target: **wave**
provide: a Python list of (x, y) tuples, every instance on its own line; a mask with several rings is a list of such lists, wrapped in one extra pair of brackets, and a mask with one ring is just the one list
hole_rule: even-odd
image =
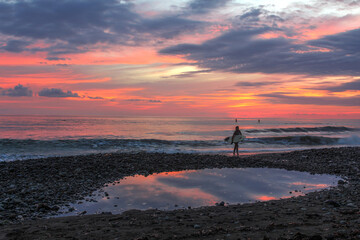
[(134, 147), (135, 146), (141, 147), (142, 146), (192, 146), (196, 147), (207, 146), (215, 146), (219, 144), (219, 140), (214, 140), (204, 141), (200, 140), (180, 141), (174, 141), (154, 139), (88, 139), (54, 140), (39, 140), (27, 139), (23, 140), (19, 139), (0, 139), (0, 149), (22, 149), (45, 148), (66, 148), (89, 149), (104, 149), (117, 147), (118, 148)]
[[(152, 147), (156, 146), (161, 147), (188, 146), (186, 147), (213, 147), (226, 144), (223, 140), (219, 139), (211, 140), (179, 140), (175, 141), (155, 139), (87, 139), (82, 139), (53, 140), (13, 139), (0, 139), (0, 149), (3, 150), (16, 149), (17, 151), (21, 151), (35, 149), (67, 149), (71, 148), (80, 149), (102, 149), (115, 148), (119, 149), (123, 148), (140, 147)], [(246, 138), (245, 144), (257, 143), (266, 144), (280, 144), (287, 145), (291, 144), (304, 145), (355, 144), (360, 144), (360, 137), (355, 135), (345, 138), (314, 136), (302, 135), (304, 136), (290, 136), (268, 137), (260, 137)]]
[(248, 139), (248, 142), (258, 143), (265, 144), (272, 144), (291, 145), (302, 145), (306, 146), (323, 145), (333, 145), (338, 143), (340, 139), (341, 138), (334, 138), (315, 136), (286, 136), (282, 137), (270, 137), (254, 138)]
[(244, 131), (247, 133), (292, 133), (290, 132), (298, 133), (319, 132), (335, 132), (337, 133), (342, 132), (346, 132), (359, 131), (360, 129), (356, 128), (351, 128), (343, 126), (325, 126), (323, 127), (306, 127), (286, 128), (279, 128), (259, 129), (248, 129)]
[[(155, 139), (87, 139), (47, 140), (39, 140), (27, 139), (23, 140), (17, 139), (0, 139), (0, 161), (7, 161), (55, 156), (61, 156), (80, 155), (98, 153), (123, 152), (139, 152), (144, 151), (148, 152), (183, 153), (204, 153), (223, 154), (229, 151), (232, 147), (227, 143), (221, 139), (209, 140), (183, 140), (175, 141)], [(319, 136), (307, 136), (302, 136), (264, 137), (258, 137), (248, 138), (241, 144), (241, 148), (248, 152), (275, 151), (277, 150), (282, 151), (285, 149), (290, 150), (295, 150), (299, 148), (338, 146), (345, 146), (360, 145), (360, 137), (356, 135), (343, 138), (334, 138)]]

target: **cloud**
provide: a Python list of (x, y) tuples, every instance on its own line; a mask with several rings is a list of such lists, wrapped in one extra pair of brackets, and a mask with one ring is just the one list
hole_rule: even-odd
[[(0, 36), (3, 36), (0, 42), (4, 42), (5, 47), (1, 47), (0, 50), (18, 52), (24, 51), (39, 52), (48, 52), (52, 57), (47, 60), (56, 60), (54, 56), (61, 54), (88, 52), (98, 47), (104, 48), (104, 45), (98, 46), (100, 44), (115, 44), (128, 45), (149, 44), (149, 39), (156, 39), (163, 38), (168, 39), (186, 32), (193, 31), (204, 24), (203, 22), (182, 18), (178, 16), (158, 16), (154, 18), (146, 18), (135, 11), (131, 1), (105, 0), (64, 0), (60, 1), (54, 0), (15, 0), (13, 1), (0, 1)], [(27, 43), (41, 42), (30, 48)]]
[(323, 38), (316, 40), (309, 41), (308, 44), (315, 46), (329, 49), (333, 51), (340, 51), (344, 53), (345, 54), (358, 54), (360, 50), (360, 28), (332, 35), (323, 37)]
[(68, 91), (66, 92), (61, 89), (55, 88), (50, 88), (52, 89), (47, 88), (43, 88), (38, 94), (39, 96), (48, 97), (66, 98), (71, 97), (76, 97), (74, 98), (81, 97), (76, 93), (72, 93), (74, 92)]
[(240, 21), (241, 20), (254, 21), (259, 21), (260, 19), (260, 15), (262, 14), (262, 10), (259, 8), (252, 8), (243, 14), (239, 16)]
[(127, 99), (124, 101), (137, 102), (144, 102), (155, 103), (159, 103), (163, 102), (161, 100), (147, 99)]
[(47, 57), (46, 60), (52, 61), (67, 60), (69, 59), (70, 60), (69, 58), (53, 57)]
[(208, 73), (212, 71), (210, 70), (201, 70), (197, 71), (190, 71), (179, 74), (169, 76), (163, 77), (166, 78), (174, 77), (179, 78), (184, 78), (193, 77), (197, 75), (198, 74), (204, 73)]
[(102, 97), (95, 97), (87, 96), (89, 99), (100, 100), (105, 99)]
[(6, 45), (0, 48), (1, 49), (11, 52), (18, 53), (24, 51), (26, 48), (30, 43), (29, 41), (14, 40), (11, 40), (7, 41)]
[(198, 14), (205, 14), (215, 9), (217, 9), (226, 6), (227, 3), (231, 1), (229, 0), (193, 0), (189, 2), (185, 8), (185, 10), (187, 13)]
[(258, 95), (258, 96), (266, 98), (272, 103), (277, 104), (289, 104), (312, 105), (319, 105), (340, 106), (360, 106), (360, 94), (359, 96), (351, 97), (342, 97), (344, 98), (336, 97), (315, 97), (293, 96), (289, 96), (278, 93), (273, 93), (275, 94), (262, 94)]
[(144, 20), (142, 26), (139, 27), (143, 33), (144, 32), (151, 33), (152, 35), (166, 39), (170, 39), (183, 33), (188, 33), (193, 32), (203, 26), (208, 25), (200, 21), (191, 20), (182, 18), (175, 16), (168, 16), (164, 17), (157, 18)]
[[(338, 11), (347, 10), (350, 8), (354, 8), (355, 9), (360, 6), (360, 1), (358, 0), (316, 0), (312, 5), (306, 4), (308, 3), (303, 4), (307, 9), (309, 8), (313, 8), (317, 10), (317, 11), (325, 9), (330, 7), (331, 8), (335, 8), (337, 12)], [(302, 4), (298, 3), (296, 4), (302, 6), (300, 5)]]
[[(3, 96), (20, 97), (25, 96), (30, 97), (34, 94), (33, 93), (28, 87), (25, 87), (20, 84), (19, 84), (13, 88), (5, 89), (1, 91), (1, 95)], [(1, 87), (0, 89), (2, 89)]]
[(189, 60), (196, 61), (199, 67), (216, 71), (226, 71), (240, 73), (280, 73), (322, 75), (360, 75), (360, 40), (360, 29), (358, 29), (311, 41), (304, 44), (295, 42), (294, 40), (282, 38), (263, 39), (258, 36), (262, 34), (273, 31), (278, 29), (270, 27), (260, 27), (256, 28), (232, 30), (216, 38), (206, 41), (201, 44), (180, 44), (163, 49), (159, 51), (161, 54), (176, 55), (182, 55)]
[[(109, 20), (115, 20), (114, 17), (118, 16), (118, 28), (121, 28), (122, 23), (125, 27), (129, 25), (130, 18), (137, 15), (132, 13), (128, 4), (121, 4), (114, 0), (105, 1), (95, 0), (86, 1), (82, 0), (67, 0), (61, 1), (49, 0), (32, 0), (28, 1), (13, 1), (1, 2), (0, 7), (9, 10), (3, 12), (2, 23), (0, 23), (0, 29), (2, 33), (22, 37), (30, 37), (36, 39), (57, 39), (66, 40), (70, 42), (95, 43), (109, 36), (103, 30), (104, 27), (110, 27)], [(91, 37), (87, 39), (80, 37), (85, 35)]]
[(333, 92), (342, 92), (350, 90), (354, 90), (354, 91), (358, 90), (359, 92), (360, 88), (360, 80), (355, 80), (357, 81), (347, 82), (336, 86), (324, 87), (319, 87), (314, 89), (325, 90), (327, 90)]
[(272, 85), (280, 83), (280, 82), (273, 81), (259, 82), (250, 82), (240, 81), (242, 82), (238, 82), (234, 85), (240, 87), (257, 87), (269, 85)]

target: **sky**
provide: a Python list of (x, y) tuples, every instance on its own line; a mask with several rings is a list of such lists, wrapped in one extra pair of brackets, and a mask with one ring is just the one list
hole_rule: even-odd
[(0, 114), (138, 116), (175, 116), (258, 118), (321, 118), (360, 119), (360, 0), (281, 0), (277, 1), (259, 0), (105, 0), (0, 0)]

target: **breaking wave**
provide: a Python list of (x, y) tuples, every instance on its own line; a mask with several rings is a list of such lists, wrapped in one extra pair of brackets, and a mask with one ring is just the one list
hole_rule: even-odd
[(331, 145), (336, 144), (339, 142), (340, 138), (334, 138), (315, 136), (285, 136), (283, 137), (272, 137), (254, 138), (247, 140), (250, 142), (266, 144), (272, 144), (293, 145), (302, 145), (306, 146), (325, 145)]
[[(211, 140), (187, 140), (175, 141), (155, 139), (105, 139), (49, 140), (39, 140), (27, 139), (23, 140), (15, 139), (0, 139), (0, 161), (7, 161), (55, 156), (62, 156), (79, 155), (97, 153), (122, 152), (141, 152), (139, 151), (174, 153), (178, 152), (189, 153), (214, 153), (222, 154), (229, 151), (230, 146), (223, 139)], [(337, 137), (309, 136), (306, 135), (302, 136), (257, 137), (247, 138), (241, 145), (245, 152), (246, 150), (257, 152), (263, 151), (270, 148), (281, 149), (285, 148), (290, 150), (304, 147), (347, 146), (360, 145), (360, 137), (356, 135), (342, 138)]]
[(319, 132), (330, 132), (335, 133), (344, 132), (348, 132), (359, 131), (360, 129), (356, 128), (351, 128), (343, 126), (325, 126), (323, 127), (306, 127), (286, 128), (279, 128), (259, 129), (249, 129), (244, 131), (247, 133), (300, 133)]

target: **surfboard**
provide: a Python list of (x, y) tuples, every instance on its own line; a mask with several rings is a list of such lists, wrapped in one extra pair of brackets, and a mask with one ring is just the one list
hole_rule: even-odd
[[(244, 135), (235, 135), (234, 138), (234, 142), (240, 142), (245, 141), (243, 140), (247, 137)], [(228, 137), (227, 137), (223, 140), (231, 144), (232, 140), (232, 136)]]

